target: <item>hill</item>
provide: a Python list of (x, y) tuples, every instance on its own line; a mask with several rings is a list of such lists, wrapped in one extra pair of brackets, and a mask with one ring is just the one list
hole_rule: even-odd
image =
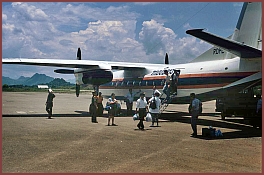
[(45, 84), (49, 83), (54, 80), (54, 78), (49, 76), (47, 76), (44, 74), (39, 74), (37, 73), (35, 74), (31, 77), (26, 77), (22, 76), (17, 79), (14, 79), (7, 77), (2, 76), (2, 85), (6, 84), (9, 85), (22, 85), (29, 86), (41, 84)]

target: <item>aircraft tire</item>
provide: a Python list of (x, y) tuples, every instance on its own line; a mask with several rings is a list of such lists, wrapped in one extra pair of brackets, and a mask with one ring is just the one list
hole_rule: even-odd
[(222, 111), (221, 114), (221, 119), (224, 120), (225, 120), (226, 115), (224, 111)]

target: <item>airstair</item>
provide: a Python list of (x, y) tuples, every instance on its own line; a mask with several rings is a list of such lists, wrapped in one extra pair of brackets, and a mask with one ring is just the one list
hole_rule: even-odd
[[(175, 94), (171, 94), (168, 100), (166, 100), (166, 98), (163, 99), (161, 103), (160, 112), (160, 114), (164, 112), (173, 99), (177, 97), (176, 96)], [(162, 93), (160, 97), (161, 98), (164, 93)]]

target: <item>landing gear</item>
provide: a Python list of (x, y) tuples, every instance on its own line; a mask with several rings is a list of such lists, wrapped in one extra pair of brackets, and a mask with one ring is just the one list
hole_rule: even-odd
[(224, 120), (225, 120), (226, 114), (223, 110), (221, 113), (221, 119)]

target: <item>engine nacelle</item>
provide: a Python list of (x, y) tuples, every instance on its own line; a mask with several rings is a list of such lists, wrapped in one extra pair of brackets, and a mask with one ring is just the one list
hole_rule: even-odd
[(78, 84), (85, 84), (98, 85), (98, 86), (112, 81), (113, 77), (113, 72), (111, 70), (93, 69), (94, 70), (89, 70), (83, 71), (80, 73), (75, 74)]

